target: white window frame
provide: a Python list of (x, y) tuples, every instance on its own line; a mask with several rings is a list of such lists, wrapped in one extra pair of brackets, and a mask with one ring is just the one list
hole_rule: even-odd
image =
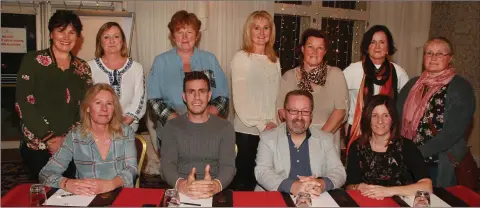
[[(350, 20), (354, 20), (354, 26), (355, 30), (353, 32), (354, 34), (352, 44), (352, 52), (351, 57), (352, 63), (360, 60), (360, 43), (366, 28), (368, 25), (368, 21), (369, 15), (368, 11), (369, 7), (369, 3), (365, 1), (366, 5), (366, 9), (364, 10), (347, 9), (327, 7), (322, 7), (322, 1), (317, 1), (313, 0), (315, 1), (311, 1), (311, 5), (302, 5), (279, 3), (275, 3), (274, 8), (274, 13), (278, 15), (290, 15), (304, 17), (309, 17), (311, 23), (305, 27), (303, 26), (301, 27), (300, 36), (304, 30), (310, 27), (321, 29), (322, 22), (322, 18), (332, 18)], [(359, 35), (355, 35), (356, 32)]]

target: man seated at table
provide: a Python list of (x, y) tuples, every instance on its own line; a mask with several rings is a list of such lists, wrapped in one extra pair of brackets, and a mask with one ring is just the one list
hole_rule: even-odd
[(168, 184), (176, 188), (179, 192), (194, 198), (208, 198), (219, 192), (230, 184), (236, 172), (235, 163), (235, 134), (234, 129), (230, 122), (215, 116), (211, 116), (207, 109), (212, 94), (209, 83), (208, 77), (202, 72), (193, 71), (185, 73), (182, 97), (187, 106), (187, 113), (169, 121), (161, 132), (162, 143), (161, 150), (161, 160), (163, 177)]
[(301, 192), (306, 192), (316, 196), (325, 191), (340, 187), (345, 183), (346, 177), (346, 173), (339, 156), (338, 151), (333, 142), (333, 135), (314, 128), (310, 128), (314, 104), (312, 94), (306, 91), (299, 90), (295, 90), (288, 93), (285, 98), (284, 105), (286, 122), (280, 124), (277, 128), (261, 133), (256, 161), (255, 174), (258, 184), (255, 190), (279, 191), (293, 194), (295, 195)]

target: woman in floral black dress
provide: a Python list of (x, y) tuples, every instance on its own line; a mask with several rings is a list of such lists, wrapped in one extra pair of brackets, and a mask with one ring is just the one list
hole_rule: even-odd
[(381, 199), (395, 195), (413, 195), (419, 190), (432, 192), (432, 182), (429, 175), (421, 154), (413, 142), (399, 137), (398, 120), (394, 101), (387, 96), (383, 95), (375, 95), (368, 103), (362, 116), (361, 125), (362, 135), (352, 145), (348, 154), (347, 165), (347, 189), (359, 190), (365, 196), (377, 199)]
[[(51, 45), (48, 49), (29, 52), (24, 56), (18, 73), (16, 93), (16, 110), (21, 120), (23, 138), (20, 145), (20, 149), (23, 160), (29, 169), (33, 179), (37, 179), (40, 171), (48, 161), (51, 155), (55, 153), (63, 142), (66, 134), (79, 120), (79, 105), (88, 87), (91, 83), (91, 72), (88, 63), (72, 55), (71, 51), (81, 33), (82, 25), (79, 17), (70, 11), (58, 11), (50, 18), (48, 27), (50, 34)], [(71, 176), (75, 173), (73, 164), (64, 175)]]

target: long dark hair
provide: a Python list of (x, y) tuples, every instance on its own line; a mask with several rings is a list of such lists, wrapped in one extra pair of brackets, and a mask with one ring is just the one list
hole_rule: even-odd
[(390, 115), (392, 122), (390, 130), (390, 136), (389, 140), (387, 144), (395, 139), (399, 138), (399, 131), (398, 124), (399, 124), (395, 101), (386, 95), (374, 95), (370, 100), (364, 109), (363, 112), (362, 118), (360, 122), (360, 127), (362, 133), (358, 139), (358, 142), (363, 145), (367, 144), (370, 140), (372, 136), (373, 132), (371, 127), (372, 113), (376, 106), (385, 105)]

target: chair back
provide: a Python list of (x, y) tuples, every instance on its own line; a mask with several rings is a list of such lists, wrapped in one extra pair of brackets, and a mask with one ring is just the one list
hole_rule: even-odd
[(145, 139), (140, 135), (136, 135), (135, 140), (135, 144), (137, 152), (137, 157), (138, 173), (137, 178), (135, 182), (135, 187), (138, 188), (139, 188), (140, 183), (140, 179), (141, 173), (143, 167), (143, 163), (145, 158), (147, 147)]

